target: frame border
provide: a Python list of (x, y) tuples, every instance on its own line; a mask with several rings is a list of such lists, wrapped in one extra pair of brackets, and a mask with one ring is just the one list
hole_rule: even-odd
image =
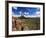
[[(5, 1), (5, 37), (15, 37), (26, 36), (36, 36), (41, 35), (45, 35), (45, 3), (35, 2), (28, 2), (16, 1)], [(9, 22), (8, 17), (9, 19), (8, 13), (9, 15), (8, 10), (9, 5), (8, 4), (10, 3), (16, 3), (27, 4), (34, 4), (39, 5), (43, 5), (43, 33), (31, 34), (26, 34), (14, 35), (8, 35), (9, 31), (8, 32), (9, 27), (8, 22)]]

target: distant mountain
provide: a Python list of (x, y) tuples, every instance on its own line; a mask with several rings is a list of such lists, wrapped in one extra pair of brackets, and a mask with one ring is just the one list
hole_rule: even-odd
[(22, 16), (18, 17), (18, 18), (22, 19), (26, 19), (26, 17)]
[(40, 19), (40, 17), (27, 17), (21, 16), (17, 18), (22, 19), (32, 19), (37, 18), (35, 19)]

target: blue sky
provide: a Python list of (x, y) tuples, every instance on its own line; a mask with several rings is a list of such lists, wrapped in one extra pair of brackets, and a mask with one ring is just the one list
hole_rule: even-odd
[(20, 15), (31, 16), (35, 16), (40, 15), (40, 8), (30, 7), (12, 7), (12, 14), (15, 15)]

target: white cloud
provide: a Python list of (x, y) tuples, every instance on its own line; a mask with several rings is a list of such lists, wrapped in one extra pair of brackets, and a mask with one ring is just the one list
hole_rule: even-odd
[(40, 15), (40, 12), (36, 12), (36, 15)]
[(20, 16), (22, 12), (20, 10), (19, 14), (20, 12)]
[(15, 17), (20, 17), (22, 15), (11, 15)]
[(29, 15), (29, 12), (24, 12), (25, 15)]
[(13, 8), (17, 10), (17, 7), (13, 7)]
[(36, 14), (34, 15), (26, 15), (28, 16), (24, 15), (25, 17), (29, 17), (33, 18), (36, 17), (40, 17), (40, 12), (36, 12)]
[(35, 17), (40, 17), (40, 12), (36, 12), (36, 14), (34, 15), (29, 15), (28, 11), (27, 13), (25, 11), (25, 15), (26, 14), (28, 14), (23, 16), (28, 17), (34, 18)]
[(16, 15), (13, 13), (12, 12), (12, 16), (16, 17), (20, 17), (22, 15)]
[(31, 15), (25, 16), (24, 14), (24, 17), (31, 17), (32, 18), (39, 17), (41, 16), (37, 16), (35, 15), (36, 16), (33, 15), (29, 16)]

